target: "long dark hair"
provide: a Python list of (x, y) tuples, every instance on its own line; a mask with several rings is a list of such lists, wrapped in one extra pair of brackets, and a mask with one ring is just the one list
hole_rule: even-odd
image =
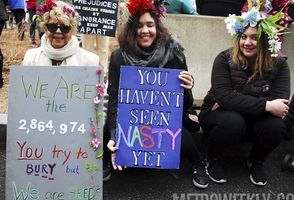
[[(137, 55), (141, 50), (137, 43), (136, 39), (137, 35), (137, 29), (139, 22), (140, 16), (138, 15), (133, 15), (135, 16), (130, 16), (121, 33), (119, 34), (118, 39), (119, 44), (121, 49), (126, 52), (135, 55)], [(155, 21), (156, 27), (157, 36), (155, 42), (154, 40), (155, 43), (159, 41), (160, 41), (162, 45), (166, 46), (169, 42), (171, 40), (171, 36), (168, 31), (159, 18), (155, 13), (151, 11), (147, 11)]]

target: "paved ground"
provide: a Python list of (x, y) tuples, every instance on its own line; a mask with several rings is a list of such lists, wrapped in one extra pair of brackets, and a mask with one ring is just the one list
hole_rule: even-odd
[[(269, 179), (268, 185), (264, 187), (257, 187), (252, 185), (248, 177), (248, 172), (245, 165), (246, 151), (249, 147), (237, 148), (238, 154), (232, 154), (232, 150), (226, 153), (226, 164), (229, 183), (221, 185), (210, 183), (208, 189), (202, 190), (197, 189), (192, 185), (191, 174), (192, 172), (187, 161), (182, 162), (181, 170), (170, 171), (166, 170), (128, 169), (123, 172), (113, 172), (111, 180), (104, 184), (104, 200), (137, 200), (141, 199), (146, 200), (205, 200), (224, 200), (222, 199), (248, 200), (252, 199), (257, 200), (294, 200), (294, 172), (281, 172), (280, 167), (281, 161), (286, 153), (290, 153), (294, 154), (294, 142), (289, 143), (283, 142), (279, 148), (275, 150), (266, 163), (266, 168), (268, 173)], [(3, 136), (6, 130), (0, 127), (0, 200), (4, 200), (5, 186), (5, 139)]]

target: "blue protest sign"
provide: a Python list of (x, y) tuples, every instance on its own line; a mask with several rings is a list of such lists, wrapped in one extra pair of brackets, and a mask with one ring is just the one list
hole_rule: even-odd
[(118, 100), (118, 122), (116, 132), (116, 141), (119, 149), (116, 153), (116, 164), (124, 166), (135, 167), (155, 168), (162, 169), (178, 169), (180, 161), (181, 134), (182, 130), (182, 118), (184, 91), (182, 87), (180, 86), (181, 82), (178, 76), (181, 70), (145, 67), (121, 66), (120, 81)]

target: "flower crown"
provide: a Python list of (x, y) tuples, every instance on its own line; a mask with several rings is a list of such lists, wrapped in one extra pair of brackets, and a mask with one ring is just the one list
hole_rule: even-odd
[(165, 16), (162, 14), (166, 12), (166, 8), (163, 6), (170, 4), (164, 0), (129, 0), (129, 2), (128, 1), (127, 5), (128, 10), (132, 16), (138, 15), (139, 16), (140, 16), (145, 13), (145, 12), (150, 11), (154, 12), (158, 17)]
[(274, 15), (267, 17), (266, 18), (265, 14), (259, 11), (260, 7), (260, 3), (258, 0), (256, 6), (252, 7), (252, 0), (248, 0), (248, 12), (241, 13), (241, 16), (236, 16), (235, 14), (231, 15), (231, 14), (225, 19), (226, 27), (229, 33), (233, 36), (239, 33), (243, 33), (247, 26), (255, 27), (258, 26), (257, 39), (259, 40), (262, 32), (266, 33), (268, 37), (269, 50), (272, 57), (276, 57), (278, 52), (281, 48), (281, 42), (278, 36), (282, 34), (285, 27), (278, 25), (278, 21), (283, 18), (283, 14), (282, 10), (278, 12)]
[(38, 15), (42, 15), (46, 13), (46, 12), (50, 12), (54, 7), (57, 7), (57, 5), (52, 1), (47, 2), (46, 0), (46, 3), (39, 6), (36, 10), (36, 14)]
[[(38, 19), (40, 20), (42, 16), (46, 13), (49, 13), (57, 7), (57, 5), (54, 1), (50, 0), (46, 0), (45, 4), (40, 5), (36, 10), (36, 14), (38, 15)], [(70, 18), (74, 18), (76, 16), (76, 12), (72, 8), (65, 6), (63, 6), (63, 13), (64, 13)]]

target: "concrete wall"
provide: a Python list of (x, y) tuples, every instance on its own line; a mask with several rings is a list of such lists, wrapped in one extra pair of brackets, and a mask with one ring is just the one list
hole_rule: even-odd
[[(224, 17), (201, 16), (181, 15), (166, 15), (163, 21), (170, 32), (178, 39), (185, 49), (185, 53), (189, 69), (189, 71), (193, 74), (195, 81), (195, 85), (193, 89), (194, 98), (197, 100), (202, 100), (211, 86), (211, 80), (210, 82), (212, 64), (218, 53), (230, 47), (231, 45), (231, 36), (227, 33), (224, 21)], [(294, 77), (294, 27), (293, 23), (289, 30), (291, 33), (286, 35), (283, 45), (283, 52), (289, 57), (288, 62), (291, 72), (291, 78)], [(292, 89), (294, 86), (294, 79), (292, 78), (291, 85)]]

